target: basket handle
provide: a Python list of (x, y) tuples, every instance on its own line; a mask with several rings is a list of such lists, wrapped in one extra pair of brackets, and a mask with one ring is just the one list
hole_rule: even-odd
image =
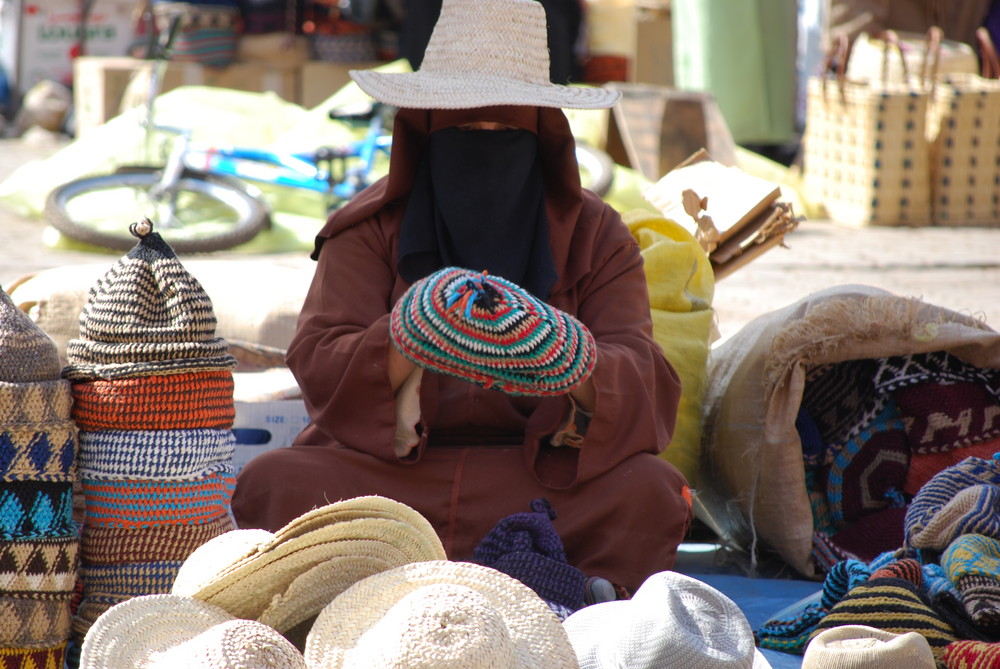
[(881, 36), (884, 43), (884, 47), (882, 63), (882, 82), (884, 87), (888, 82), (888, 67), (890, 52), (894, 48), (899, 55), (903, 74), (903, 81), (908, 82), (910, 77), (909, 70), (902, 45), (895, 30), (888, 29), (883, 31)]
[(979, 27), (976, 31), (976, 37), (980, 51), (980, 56), (982, 63), (982, 77), (989, 79), (1000, 79), (1000, 56), (999, 56), (988, 29), (985, 27)]
[(846, 67), (851, 48), (851, 43), (846, 33), (836, 33), (822, 62), (820, 71), (822, 78), (822, 87), (824, 98), (826, 94), (826, 88), (832, 71), (837, 82), (842, 100), (845, 96)]

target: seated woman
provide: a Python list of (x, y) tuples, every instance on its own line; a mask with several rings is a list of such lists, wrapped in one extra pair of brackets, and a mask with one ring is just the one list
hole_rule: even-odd
[[(608, 108), (620, 94), (601, 88), (550, 84), (544, 10), (536, 0), (446, 0), (420, 70), (412, 73), (351, 72), (357, 84), (376, 99), (397, 107), (389, 174), (330, 217), (318, 235), (312, 256), (318, 263), (287, 357), (313, 421), (289, 447), (266, 452), (249, 463), (239, 475), (232, 505), (239, 527), (275, 530), (313, 507), (361, 495), (381, 494), (412, 506), (434, 525), (451, 560), (469, 559), (478, 543), (502, 517), (527, 510), (536, 497), (549, 500), (570, 565), (634, 592), (648, 575), (670, 568), (691, 520), (690, 492), (681, 473), (658, 455), (670, 443), (681, 390), (678, 376), (653, 338), (647, 286), (639, 246), (615, 210), (581, 186), (573, 136), (563, 108)], [(450, 351), (422, 357), (392, 324), (450, 268), (463, 268), (502, 288), (520, 304), (540, 301), (539, 319), (580, 335), (553, 339), (574, 347), (570, 366), (577, 372), (563, 387), (530, 378), (511, 384), (490, 378), (478, 360), (443, 365)]]

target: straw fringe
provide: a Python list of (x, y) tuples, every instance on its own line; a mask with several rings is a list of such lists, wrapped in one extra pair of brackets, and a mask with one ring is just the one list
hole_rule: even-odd
[(904, 298), (893, 296), (869, 296), (863, 300), (845, 299), (831, 299), (815, 304), (805, 316), (791, 323), (774, 337), (765, 371), (768, 386), (772, 387), (783, 379), (788, 369), (796, 363), (808, 366), (824, 359), (834, 351), (847, 345), (890, 339), (929, 341), (935, 339), (938, 326), (947, 323), (955, 323), (986, 331), (990, 330), (982, 320), (954, 312), (947, 312), (914, 297)]

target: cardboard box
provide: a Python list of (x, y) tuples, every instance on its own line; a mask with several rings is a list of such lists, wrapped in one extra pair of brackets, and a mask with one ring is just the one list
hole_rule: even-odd
[(274, 449), (291, 445), (293, 440), (310, 421), (303, 400), (299, 399), (246, 402), (235, 401), (236, 413), (233, 429), (236, 439), (236, 447), (233, 459), (234, 468), (237, 473), (253, 458), (262, 453)]
[(134, 39), (135, 0), (93, 0), (91, 9), (86, 18), (86, 30), (82, 30), (81, 4), (64, 0), (1, 0), (0, 5), (0, 63), (9, 78), (15, 100), (19, 101), (28, 90), (42, 80), (52, 80), (69, 86), (73, 83), (75, 59), (82, 54), (97, 56), (124, 56)]
[(311, 109), (321, 104), (351, 81), (348, 71), (369, 69), (386, 64), (382, 61), (347, 63), (340, 63), (324, 61), (310, 61), (303, 64), (299, 71), (300, 87), (298, 103), (306, 109)]
[[(124, 109), (143, 104), (148, 96), (149, 82), (156, 62), (126, 57), (112, 58), (82, 57), (76, 60), (74, 67), (74, 101), (78, 137), (118, 115)], [(291, 102), (296, 102), (299, 88), (298, 82), (299, 74), (297, 68), (271, 67), (257, 63), (235, 63), (225, 68), (214, 68), (187, 62), (172, 62), (167, 64), (160, 90), (160, 94), (184, 85), (201, 85), (247, 91), (264, 92), (270, 91)]]

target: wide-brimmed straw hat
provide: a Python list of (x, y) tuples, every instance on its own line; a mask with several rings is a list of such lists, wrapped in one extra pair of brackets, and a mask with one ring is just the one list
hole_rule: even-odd
[(491, 568), (467, 562), (431, 561), (401, 566), (366, 578), (342, 593), (323, 609), (309, 633), (304, 654), (309, 667), (402, 669), (413, 667), (460, 667), (467, 669), (503, 668), (508, 669), (578, 669), (575, 653), (558, 618), (536, 593), (516, 579)]
[(220, 607), (233, 616), (257, 620), (285, 632), (317, 615), (331, 600), (356, 582), (375, 573), (413, 562), (446, 559), (444, 548), (429, 522), (415, 510), (394, 500), (377, 496), (366, 496), (338, 502), (308, 512), (274, 533), (263, 530), (233, 530), (210, 540), (192, 552), (179, 569), (172, 590), (173, 594), (193, 597)]
[(428, 43), (418, 72), (397, 73), (353, 70), (349, 74), (365, 92), (381, 102), (398, 107), (422, 109), (462, 109), (501, 105), (516, 105), (582, 109), (610, 108), (620, 99), (620, 92), (598, 87), (560, 85), (551, 83), (545, 9), (537, 0), (443, 0), (439, 17)]
[(805, 651), (801, 669), (860, 669), (870, 667), (898, 667), (908, 669), (932, 669), (936, 666), (934, 654), (926, 638), (916, 632), (894, 633), (863, 625), (843, 625), (825, 630), (811, 640)]
[(589, 605), (565, 619), (564, 625), (579, 659), (581, 669), (616, 669), (623, 666), (632, 669), (721, 669), (726, 668), (769, 669), (770, 665), (755, 645), (754, 635), (746, 616), (730, 598), (705, 582), (676, 572), (664, 571), (649, 576), (630, 600), (618, 600)]
[(114, 606), (101, 615), (87, 633), (81, 649), (80, 669), (175, 669), (179, 667), (197, 667), (207, 669), (232, 669), (254, 667), (268, 667), (276, 669), (306, 669), (304, 658), (298, 650), (275, 630), (259, 622), (235, 618), (219, 607), (191, 598), (165, 594), (132, 598)]

